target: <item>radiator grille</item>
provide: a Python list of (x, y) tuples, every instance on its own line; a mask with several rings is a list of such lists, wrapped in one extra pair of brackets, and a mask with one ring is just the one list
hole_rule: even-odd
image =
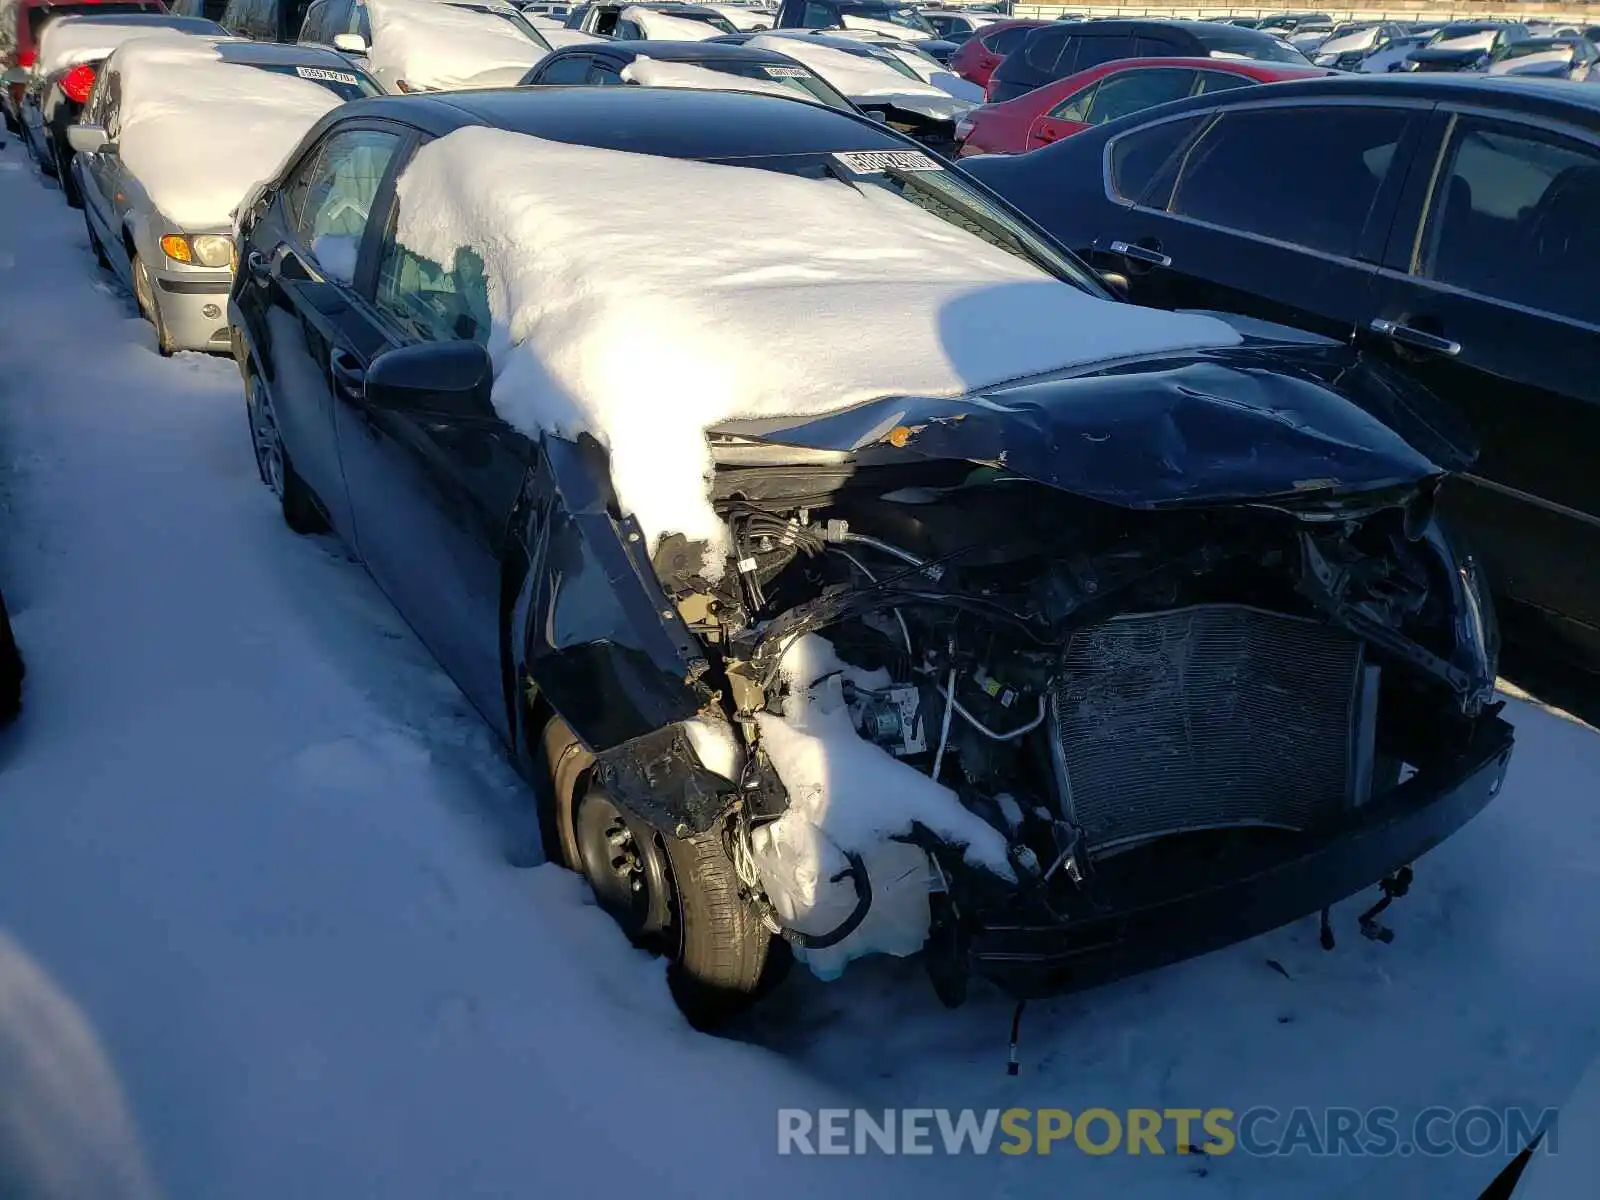
[(1069, 810), (1093, 850), (1183, 831), (1246, 825), (1307, 829), (1352, 803), (1361, 649), (1358, 639), (1319, 622), (1236, 605), (1206, 605), (1118, 618), (1077, 631), (1067, 647), (1055, 696), (1055, 727)]

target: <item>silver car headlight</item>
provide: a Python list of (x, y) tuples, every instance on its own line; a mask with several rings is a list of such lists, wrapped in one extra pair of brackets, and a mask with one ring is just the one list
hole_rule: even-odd
[(229, 267), (232, 259), (232, 239), (224, 235), (201, 235), (189, 238), (196, 260), (202, 265), (208, 267)]

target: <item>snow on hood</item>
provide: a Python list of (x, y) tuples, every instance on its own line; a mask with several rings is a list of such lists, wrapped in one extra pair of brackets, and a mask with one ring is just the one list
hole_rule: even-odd
[(772, 13), (740, 5), (728, 4), (712, 4), (707, 6), (720, 15), (741, 32), (749, 32), (773, 26), (776, 18)]
[(923, 54), (892, 46), (884, 46), (885, 51), (913, 69), (923, 81), (953, 97), (975, 107), (985, 100), (984, 89), (962, 78)]
[(457, 7), (435, 0), (367, 0), (373, 40), (368, 56), (369, 66), (392, 88), (394, 81), (403, 80), (414, 88), (446, 89), (480, 85), (488, 72), (498, 71), (506, 78), (515, 70), (517, 80), (549, 52), (499, 15)]
[(1431, 52), (1464, 52), (1474, 50), (1487, 50), (1492, 46), (1498, 30), (1492, 29), (1426, 44), (1422, 49)]
[(162, 215), (192, 231), (231, 226), (233, 210), (258, 181), (271, 177), (318, 118), (341, 102), (332, 91), (304, 79), (221, 61), (214, 39), (172, 33), (149, 35), (125, 42), (112, 56), (123, 82), (118, 141), (120, 158)]
[[(786, 86), (774, 80), (750, 77), (715, 70), (699, 64), (655, 59), (641, 55), (622, 69), (621, 76), (625, 81), (645, 86), (668, 87), (707, 90), (731, 90), (768, 94), (821, 103), (801, 89)], [(800, 71), (799, 66), (785, 70)]]
[(1378, 30), (1376, 26), (1355, 31), (1325, 40), (1317, 48), (1318, 55), (1336, 55), (1368, 49), (1376, 43)]
[(1492, 64), (1486, 72), (1490, 75), (1515, 75), (1520, 74), (1547, 75), (1569, 71), (1574, 66), (1571, 48), (1561, 47), (1503, 60)]
[(933, 40), (933, 35), (924, 31), (887, 21), (847, 13), (842, 15), (842, 26), (847, 30), (859, 30), (885, 34), (906, 40)]
[[(622, 505), (636, 516), (653, 546), (664, 532), (708, 542), (708, 570), (716, 572), (727, 533), (710, 506), (708, 427), (738, 417), (814, 415), (894, 394), (953, 396), (1019, 376), (1124, 355), (1237, 344), (1241, 337), (1223, 322), (1101, 300), (1056, 279), (881, 188), (554, 142), (476, 126), (423, 145), (399, 179), (399, 237), (410, 249), (441, 264), (454, 264), (468, 248), (480, 258), (487, 284), (497, 411), (527, 435), (591, 433), (610, 448), (612, 478)], [(738, 236), (730, 236), (727, 213), (740, 213)], [(695, 196), (717, 196), (715, 205), (686, 204)]]
[(931, 84), (905, 76), (883, 62), (820, 43), (806, 37), (764, 34), (749, 39), (747, 45), (787, 55), (809, 67), (844, 95), (857, 102), (869, 99), (890, 102), (913, 111), (927, 111), (929, 115), (954, 117), (972, 106), (953, 101), (953, 97)]
[(48, 23), (40, 37), (35, 72), (37, 76), (49, 76), (78, 63), (106, 58), (117, 46), (138, 37), (160, 35), (164, 31), (159, 27), (135, 24), (119, 25), (104, 21), (87, 21), (59, 20)]
[(620, 11), (619, 19), (636, 23), (647, 39), (684, 41), (703, 40), (722, 35), (723, 31), (708, 22), (670, 15), (656, 10), (631, 6)]

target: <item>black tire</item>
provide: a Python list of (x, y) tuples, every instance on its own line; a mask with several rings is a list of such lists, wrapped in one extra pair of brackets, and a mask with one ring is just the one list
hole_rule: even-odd
[[(283, 446), (271, 400), (270, 391), (252, 368), (245, 373), (245, 393), (248, 425), (261, 479), (278, 497), (283, 518), (288, 527), (297, 534), (310, 535), (325, 533), (330, 528), (313, 491), (295, 469), (287, 448)], [(275, 442), (277, 458), (275, 463), (266, 441)]]
[[(598, 899), (633, 942), (666, 956), (669, 991), (691, 1026), (709, 1032), (741, 1013), (782, 980), (792, 960), (787, 943), (773, 936), (744, 898), (719, 827), (684, 839), (664, 835), (624, 810), (592, 779), (592, 759), (558, 718), (546, 725), (539, 756), (549, 775), (551, 815), (542, 825), (556, 827), (546, 857), (584, 875)], [(583, 829), (590, 804), (600, 804), (621, 816), (646, 867), (641, 873), (649, 894), (635, 906), (619, 900), (614, 880), (596, 877), (596, 853), (585, 854)], [(650, 881), (658, 881), (665, 894), (656, 896)]]
[(10, 724), (21, 713), (23, 681), (26, 672), (25, 665), (14, 639), (8, 611), (3, 595), (0, 593), (0, 725)]
[(0, 103), (0, 115), (3, 115), (5, 130), (13, 134), (20, 134), (21, 130), (19, 125), (12, 115), (9, 109)]
[(110, 263), (101, 245), (86, 207), (84, 213), (85, 227), (90, 247), (99, 267), (105, 270), (110, 270)]
[(152, 325), (156, 333), (158, 355), (169, 358), (174, 352), (171, 334), (165, 324), (153, 279), (137, 251), (130, 251), (130, 270), (133, 280), (135, 299), (141, 313)]
[(51, 144), (51, 153), (59, 183), (68, 206), (77, 209), (83, 208), (84, 203), (81, 191), (72, 172), (69, 159), (64, 162), (60, 154), (59, 147), (52, 136)]

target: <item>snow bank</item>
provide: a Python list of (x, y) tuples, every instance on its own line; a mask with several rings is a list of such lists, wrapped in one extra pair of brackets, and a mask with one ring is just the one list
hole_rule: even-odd
[(41, 76), (48, 76), (81, 62), (106, 58), (118, 45), (135, 38), (161, 32), (148, 25), (119, 25), (103, 21), (82, 22), (70, 20), (57, 20), (47, 24), (39, 40), (35, 74)]
[(119, 47), (113, 57), (122, 77), (121, 127), (117, 137), (121, 159), (162, 214), (191, 231), (229, 226), (233, 210), (255, 183), (272, 175), (316, 120), (341, 102), (331, 90), (299, 78), (221, 61), (214, 41), (181, 34), (162, 34), (138, 38)]
[[(591, 432), (609, 447), (618, 496), (652, 541), (669, 530), (722, 547), (726, 533), (707, 500), (710, 455), (702, 431), (733, 417), (816, 414), (896, 393), (948, 396), (1036, 372), (1134, 353), (1236, 343), (1240, 336), (1219, 321), (1106, 302), (1077, 290), (877, 186), (800, 178), (751, 168), (669, 159), (548, 141), (474, 126), (424, 145), (399, 179), (399, 235), (411, 249), (445, 265), (470, 246), (485, 263), (493, 328), (488, 345), (498, 369), (493, 400), (506, 421), (530, 434)], [(740, 236), (729, 237), (729, 212), (739, 213)], [(686, 197), (713, 197), (716, 205), (684, 203)], [(768, 101), (728, 97), (751, 107)]]
[(482, 85), (487, 72), (520, 77), (549, 52), (499, 14), (457, 7), (437, 0), (367, 0), (373, 39), (367, 62), (391, 91), (401, 79), (413, 89), (444, 89)]
[(706, 90), (730, 90), (775, 95), (821, 103), (802, 89), (784, 86), (775, 80), (750, 77), (714, 70), (698, 64), (660, 60), (640, 56), (622, 69), (621, 76), (626, 81), (644, 86), (667, 87)]
[(870, 100), (892, 102), (916, 111), (929, 111), (931, 115), (954, 116), (957, 110), (964, 111), (971, 105), (952, 105), (951, 95), (928, 83), (903, 75), (887, 64), (869, 57), (854, 54), (820, 43), (809, 37), (763, 34), (749, 40), (748, 45), (787, 55), (809, 67), (849, 98), (859, 103)]
[(873, 902), (862, 925), (834, 947), (797, 953), (820, 978), (835, 978), (849, 960), (878, 952), (903, 957), (920, 950), (928, 933), (930, 868), (925, 852), (888, 839), (911, 832), (914, 821), (965, 849), (968, 862), (1012, 879), (1004, 836), (961, 804), (954, 793), (858, 735), (841, 691), (844, 678), (865, 688), (888, 686), (887, 672), (863, 672), (842, 664), (825, 638), (807, 634), (785, 652), (782, 675), (789, 688), (782, 717), (758, 715), (761, 742), (790, 797), (785, 815), (758, 830), (751, 840), (764, 888), (787, 925), (818, 935), (840, 926), (856, 905), (853, 883), (832, 880), (849, 866), (845, 850), (861, 854), (872, 884)]
[(723, 31), (708, 22), (673, 16), (656, 10), (631, 6), (620, 11), (619, 19), (636, 23), (647, 39), (684, 41), (703, 40), (722, 35)]

